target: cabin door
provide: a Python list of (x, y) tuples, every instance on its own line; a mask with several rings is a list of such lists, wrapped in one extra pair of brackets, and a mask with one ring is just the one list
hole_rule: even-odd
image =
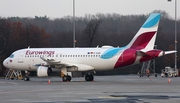
[(22, 51), (19, 53), (18, 62), (19, 63), (23, 63), (24, 53), (24, 51)]

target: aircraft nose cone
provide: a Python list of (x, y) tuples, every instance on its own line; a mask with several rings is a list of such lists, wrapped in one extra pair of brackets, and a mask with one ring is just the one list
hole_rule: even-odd
[(9, 60), (5, 59), (3, 62), (4, 67), (8, 68), (8, 62), (7, 61)]

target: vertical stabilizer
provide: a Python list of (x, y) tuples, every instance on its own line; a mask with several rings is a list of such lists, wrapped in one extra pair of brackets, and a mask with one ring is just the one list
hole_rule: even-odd
[(150, 15), (146, 21), (142, 26), (140, 29), (131, 41), (127, 46), (127, 48), (132, 48), (140, 50), (141, 49), (153, 49), (154, 47), (156, 37), (159, 23), (160, 19), (160, 14), (158, 13), (154, 13)]

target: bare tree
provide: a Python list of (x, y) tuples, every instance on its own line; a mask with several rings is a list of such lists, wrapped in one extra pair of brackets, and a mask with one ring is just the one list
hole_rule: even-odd
[(90, 20), (86, 27), (83, 31), (83, 34), (85, 34), (85, 37), (87, 41), (87, 46), (90, 46), (88, 47), (92, 46), (92, 43), (96, 35), (98, 35), (98, 30), (100, 26), (101, 22), (101, 21), (97, 19), (94, 19)]
[(3, 73), (2, 62), (4, 58), (3, 59), (3, 55), (5, 51), (6, 50), (4, 50), (7, 43), (7, 40), (10, 30), (9, 31), (10, 23), (9, 22), (3, 19), (0, 19), (0, 63), (1, 61), (0, 66), (0, 71), (2, 71), (1, 73), (3, 74)]

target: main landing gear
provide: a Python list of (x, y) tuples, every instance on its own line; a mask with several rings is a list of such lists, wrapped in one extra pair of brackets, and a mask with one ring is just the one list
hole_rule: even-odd
[(70, 82), (71, 80), (71, 76), (67, 75), (65, 75), (62, 77), (62, 81), (65, 82)]
[[(71, 81), (71, 76), (70, 75), (68, 75), (67, 68), (66, 67), (63, 67), (61, 68), (61, 74), (60, 75), (62, 77), (62, 80), (63, 82), (70, 82)], [(93, 81), (94, 79), (93, 75), (91, 74), (91, 72), (86, 72), (85, 74), (87, 75), (85, 75), (85, 79), (86, 81)], [(82, 72), (83, 73), (83, 72)], [(82, 75), (83, 75), (83, 74)]]
[(85, 80), (88, 81), (93, 81), (94, 80), (94, 76), (89, 74), (88, 73), (85, 77)]
[[(65, 82), (70, 82), (71, 80), (71, 76), (67, 75), (65, 75), (62, 77), (62, 81)], [(94, 76), (92, 75), (87, 74), (86, 76), (85, 74), (85, 80), (88, 81), (93, 81), (94, 80)]]

